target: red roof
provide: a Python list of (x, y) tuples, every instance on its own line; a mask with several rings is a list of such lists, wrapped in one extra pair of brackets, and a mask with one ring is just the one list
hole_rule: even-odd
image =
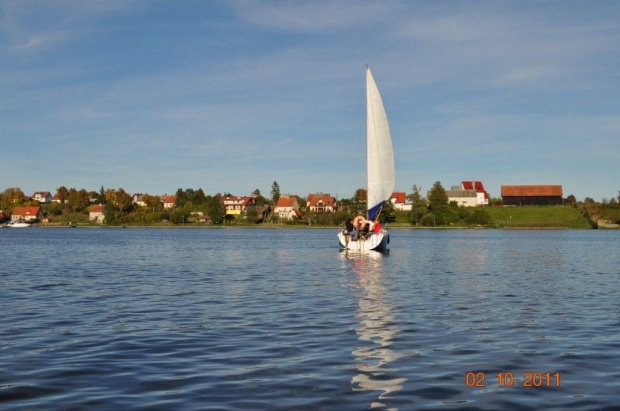
[(175, 195), (165, 195), (160, 198), (163, 203), (175, 203), (177, 198), (177, 196)]
[(309, 206), (316, 207), (319, 201), (322, 201), (324, 206), (332, 206), (336, 203), (336, 199), (328, 194), (309, 194), (308, 197), (307, 205)]
[(390, 198), (390, 199), (395, 198), (397, 204), (404, 204), (406, 201), (406, 193), (404, 192), (393, 192)]
[(464, 190), (474, 190), (477, 192), (486, 192), (483, 185), (481, 181), (462, 181), (462, 186)]
[(93, 213), (103, 213), (105, 209), (105, 205), (94, 205), (90, 208), (90, 212)]
[(501, 186), (501, 193), (502, 197), (526, 197), (561, 196), (563, 195), (562, 186), (560, 185), (521, 185), (517, 186)]
[(297, 198), (284, 196), (279, 198), (276, 207), (293, 207), (296, 200), (296, 199)]
[(37, 215), (40, 211), (40, 207), (15, 207), (11, 215), (24, 216)]

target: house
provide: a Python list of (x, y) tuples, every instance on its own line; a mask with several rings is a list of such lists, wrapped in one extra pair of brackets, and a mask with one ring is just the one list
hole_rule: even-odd
[(459, 186), (454, 186), (449, 190), (445, 190), (446, 194), (448, 198), (448, 203), (456, 202), (458, 206), (471, 207), (475, 207), (477, 204), (477, 200), (478, 196), (475, 190), (464, 190)]
[(255, 205), (255, 197), (242, 196), (242, 197), (229, 196), (222, 199), (223, 203), (226, 210), (226, 215), (241, 215), (242, 213), (247, 207)]
[(474, 190), (476, 193), (476, 206), (487, 206), (489, 201), (489, 194), (485, 189), (481, 181), (462, 181), (461, 186), (461, 190)]
[(307, 207), (310, 212), (319, 213), (326, 213), (333, 212), (337, 210), (337, 203), (335, 198), (327, 194), (318, 193), (318, 194), (308, 194)]
[(169, 209), (174, 207), (176, 203), (177, 196), (175, 195), (165, 195), (160, 197), (163, 204), (164, 209)]
[(90, 221), (94, 221), (98, 223), (103, 223), (105, 220), (105, 205), (94, 205), (90, 208), (89, 215), (89, 219)]
[(502, 201), (503, 205), (563, 205), (563, 191), (561, 185), (502, 185), (501, 190)]
[(411, 211), (412, 207), (412, 203), (406, 203), (406, 193), (404, 192), (393, 192), (391, 195), (390, 200), (393, 204), (395, 209), (401, 211)]
[(40, 207), (15, 207), (11, 216), (11, 221), (17, 221), (32, 222), (39, 221), (42, 217), (42, 215)]
[(448, 202), (455, 202), (460, 206), (471, 207), (488, 205), (489, 197), (481, 181), (462, 181), (461, 185), (457, 186), (452, 186), (450, 190), (446, 190), (446, 194), (448, 197)]
[(50, 192), (46, 191), (38, 191), (33, 194), (32, 199), (37, 201), (41, 203), (51, 203), (53, 198)]
[[(53, 196), (52, 201), (52, 202), (57, 203), (61, 203), (60, 197), (58, 193), (57, 193)], [(66, 200), (65, 201), (66, 203)]]
[(292, 220), (296, 218), (301, 218), (301, 213), (299, 210), (299, 205), (296, 197), (281, 196), (278, 201), (274, 209), (274, 213), (282, 220)]
[(140, 193), (137, 193), (132, 196), (132, 204), (137, 205), (142, 207), (146, 207), (146, 204), (144, 200), (144, 194)]

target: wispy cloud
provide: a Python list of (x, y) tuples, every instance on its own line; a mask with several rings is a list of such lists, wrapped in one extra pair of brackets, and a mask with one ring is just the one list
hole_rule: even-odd
[(249, 23), (279, 31), (323, 33), (331, 31), (342, 31), (354, 26), (359, 27), (377, 24), (388, 20), (400, 7), (399, 3), (389, 2), (363, 2), (329, 1), (321, 0), (309, 2), (305, 1), (266, 1), (238, 0), (233, 3), (240, 18)]

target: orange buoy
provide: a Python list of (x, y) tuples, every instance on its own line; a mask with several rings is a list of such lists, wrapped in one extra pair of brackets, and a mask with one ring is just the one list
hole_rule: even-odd
[(354, 227), (358, 228), (359, 227), (364, 227), (366, 223), (366, 219), (363, 216), (359, 215), (354, 218), (353, 223)]

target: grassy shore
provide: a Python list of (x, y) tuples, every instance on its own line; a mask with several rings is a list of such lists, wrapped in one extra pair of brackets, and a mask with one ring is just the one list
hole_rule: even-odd
[(576, 208), (569, 206), (522, 206), (520, 207), (488, 207), (486, 209), (491, 216), (495, 227), (502, 228), (560, 228), (583, 229), (591, 228), (591, 224), (581, 211)]

